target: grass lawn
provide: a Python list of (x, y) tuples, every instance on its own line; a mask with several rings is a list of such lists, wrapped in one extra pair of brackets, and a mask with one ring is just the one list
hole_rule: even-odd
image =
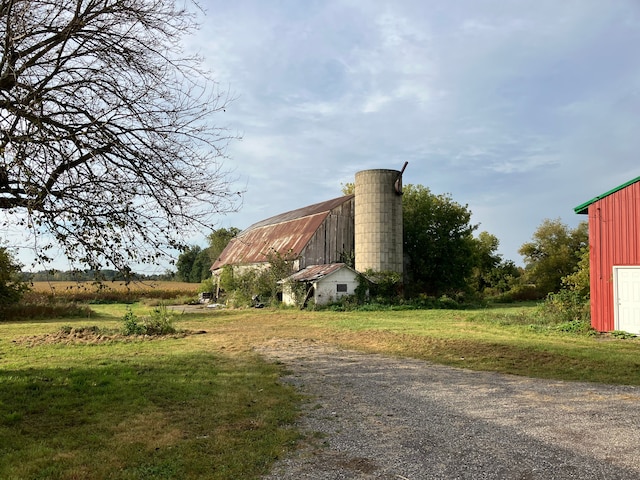
[[(0, 479), (244, 479), (257, 478), (269, 469), (272, 462), (295, 445), (297, 433), (288, 426), (294, 421), (301, 397), (278, 382), (282, 366), (267, 363), (253, 352), (253, 346), (277, 338), (313, 339), (364, 351), (419, 358), (460, 367), (550, 378), (640, 385), (640, 340), (578, 335), (527, 323), (529, 307), (507, 307), (470, 311), (436, 310), (367, 312), (310, 312), (294, 310), (204, 310), (176, 315), (176, 328), (207, 333), (148, 340), (63, 343), (42, 335), (60, 331), (62, 327), (97, 326), (104, 330), (120, 328), (125, 305), (92, 305), (92, 317), (41, 321), (16, 321), (0, 323)], [(131, 310), (141, 316), (150, 308), (137, 303)]]
[[(224, 479), (255, 478), (268, 469), (273, 460), (295, 444), (297, 433), (287, 426), (294, 420), (299, 399), (294, 392), (278, 383), (281, 367), (269, 364), (249, 352), (225, 352), (209, 334), (151, 340), (80, 343), (33, 342), (23, 337), (58, 331), (62, 325), (87, 325), (87, 320), (74, 319), (63, 322), (0, 323), (0, 476), (3, 480), (18, 479)], [(92, 324), (110, 328), (117, 325), (106, 317), (102, 319), (91, 318)]]

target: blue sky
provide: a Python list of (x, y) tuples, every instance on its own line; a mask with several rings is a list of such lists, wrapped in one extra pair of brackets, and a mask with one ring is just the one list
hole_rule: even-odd
[(636, 51), (640, 42), (640, 3), (635, 0), (534, 0), (495, 1), (483, 0), (435, 1), (279, 0), (205, 0), (201, 32), (186, 43), (200, 53), (222, 88), (229, 88), (237, 100), (211, 122), (241, 133), (243, 139), (229, 145), (227, 166), (235, 171), (237, 188), (247, 189), (241, 211), (221, 218), (217, 227), (245, 227), (263, 218), (341, 195), (340, 184), (353, 180), (356, 171), (375, 168), (399, 168), (408, 160), (404, 182), (427, 186), (434, 194), (447, 193), (473, 212), (472, 222), (498, 237), (503, 257), (521, 263), (518, 250), (545, 218), (560, 218), (571, 227), (587, 217), (574, 215), (573, 207), (640, 175), (640, 61)]

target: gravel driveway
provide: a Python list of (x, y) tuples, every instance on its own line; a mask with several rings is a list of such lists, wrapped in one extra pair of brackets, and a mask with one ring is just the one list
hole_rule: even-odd
[(268, 358), (286, 364), (291, 374), (282, 379), (310, 397), (298, 425), (306, 435), (302, 446), (289, 457), (279, 460), (271, 474), (263, 479), (399, 479), (403, 480), (432, 479), (640, 479), (640, 388), (543, 380), (445, 367), (417, 360), (393, 358), (342, 350), (321, 343), (294, 341), (275, 341), (260, 347), (258, 351)]

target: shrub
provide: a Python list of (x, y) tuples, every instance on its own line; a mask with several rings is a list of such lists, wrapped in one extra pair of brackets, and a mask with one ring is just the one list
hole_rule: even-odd
[(610, 335), (615, 338), (620, 339), (630, 339), (637, 338), (637, 335), (635, 334), (624, 331), (619, 330), (615, 330), (610, 332)]
[(175, 333), (176, 330), (173, 324), (175, 314), (172, 310), (168, 309), (166, 305), (162, 304), (153, 309), (151, 316), (144, 318), (144, 333), (148, 335), (163, 335)]
[(210, 276), (206, 279), (201, 281), (200, 285), (198, 289), (198, 293), (216, 292), (215, 291), (215, 287), (213, 282), (213, 278)]
[(141, 319), (133, 313), (128, 306), (126, 312), (123, 318), (123, 335), (163, 335), (177, 333), (173, 324), (174, 318), (174, 312), (166, 307), (166, 305), (162, 304), (155, 308), (150, 316)]
[(517, 285), (507, 292), (494, 296), (489, 297), (492, 303), (507, 303), (538, 300), (545, 298), (545, 294), (540, 291), (535, 285), (527, 284)]
[(144, 333), (144, 326), (140, 324), (138, 318), (132, 311), (129, 306), (128, 308), (127, 306), (125, 315), (123, 317), (123, 335), (138, 335)]
[(555, 328), (558, 331), (570, 333), (581, 334), (594, 335), (597, 333), (595, 329), (592, 328), (589, 322), (582, 320), (577, 319), (566, 322), (557, 325)]
[(547, 323), (560, 324), (568, 324), (572, 322), (579, 322), (590, 325), (590, 308), (589, 301), (582, 296), (579, 292), (564, 289), (554, 294), (549, 294), (546, 300), (540, 305), (538, 314), (544, 318)]
[(399, 273), (391, 271), (384, 271), (380, 272), (368, 270), (363, 274), (369, 282), (369, 293), (370, 297), (375, 299), (379, 303), (394, 303), (400, 298), (402, 298), (402, 277)]

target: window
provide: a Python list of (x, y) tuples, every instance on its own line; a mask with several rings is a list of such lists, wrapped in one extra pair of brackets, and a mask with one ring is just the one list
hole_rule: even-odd
[(347, 292), (347, 284), (337, 284), (337, 292)]

